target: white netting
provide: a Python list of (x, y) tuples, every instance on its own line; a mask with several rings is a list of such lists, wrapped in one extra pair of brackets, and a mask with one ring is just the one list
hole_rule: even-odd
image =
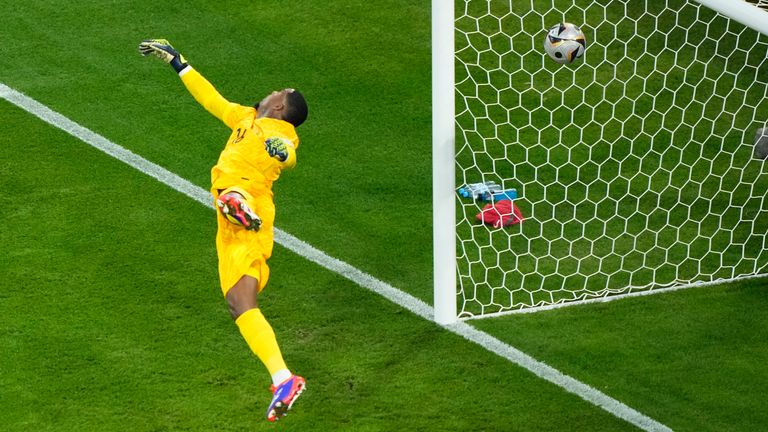
[(768, 0), (749, 0), (749, 2), (758, 6), (762, 8), (768, 8)]
[[(753, 158), (755, 130), (768, 122), (768, 38), (695, 3), (681, 0), (514, 1), (470, 0), (458, 2), (456, 16), (457, 184), (491, 181), (517, 190), (520, 196), (516, 202), (527, 221), (500, 230), (475, 222), (482, 204), (460, 197), (457, 232), (461, 316), (483, 315), (699, 282), (706, 282), (768, 273), (768, 162)], [(560, 66), (546, 57), (542, 47), (545, 29), (563, 20), (580, 26), (587, 38), (587, 54), (571, 66)]]

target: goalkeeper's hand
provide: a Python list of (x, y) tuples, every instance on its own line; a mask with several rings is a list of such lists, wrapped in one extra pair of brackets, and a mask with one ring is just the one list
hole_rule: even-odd
[(143, 41), (139, 45), (139, 51), (144, 56), (153, 55), (170, 64), (174, 69), (178, 73), (188, 66), (186, 59), (177, 51), (173, 47), (167, 39), (148, 39)]
[(275, 158), (281, 162), (286, 161), (289, 156), (288, 146), (291, 145), (290, 141), (277, 137), (272, 137), (265, 140), (265, 147), (270, 156)]

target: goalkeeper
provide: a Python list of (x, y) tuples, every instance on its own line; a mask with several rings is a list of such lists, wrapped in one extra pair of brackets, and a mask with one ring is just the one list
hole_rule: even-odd
[(139, 49), (144, 56), (153, 55), (170, 64), (178, 74), (186, 88), (203, 107), (232, 130), (225, 147), (211, 172), (212, 192), (216, 204), (218, 229), (216, 240), (221, 287), (233, 318), (250, 348), (264, 364), (272, 376), (272, 400), (267, 410), (266, 419), (273, 422), (284, 416), (305, 388), (305, 379), (288, 371), (273, 330), (259, 309), (257, 297), (269, 280), (269, 268), (266, 261), (271, 255), (273, 247), (273, 225), (275, 214), (272, 187), (283, 169), (290, 168), (296, 164), (296, 149), (300, 141), (294, 129), (306, 120), (308, 109), (302, 94), (292, 88), (273, 92), (253, 107), (244, 106), (228, 101), (164, 39), (151, 39), (140, 42)]

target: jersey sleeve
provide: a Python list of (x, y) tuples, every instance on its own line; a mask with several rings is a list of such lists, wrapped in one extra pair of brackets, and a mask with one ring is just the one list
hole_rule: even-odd
[(293, 126), (286, 122), (280, 121), (278, 122), (272, 122), (267, 138), (272, 137), (283, 139), (287, 143), (286, 148), (288, 155), (284, 161), (279, 162), (281, 169), (289, 169), (295, 167), (297, 160), (297, 150), (299, 143), (299, 139)]
[(184, 69), (180, 74), (181, 79), (187, 89), (197, 102), (213, 115), (224, 123), (231, 129), (252, 109), (229, 101), (225, 98), (215, 89), (213, 85), (198, 72), (190, 66)]
[(282, 169), (289, 169), (295, 167), (297, 161), (297, 157), (295, 145), (292, 141), (288, 141), (288, 143), (286, 146), (288, 156), (285, 161), (280, 162)]

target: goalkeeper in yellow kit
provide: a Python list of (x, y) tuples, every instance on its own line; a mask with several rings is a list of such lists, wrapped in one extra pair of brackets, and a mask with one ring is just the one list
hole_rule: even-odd
[(272, 185), (283, 169), (290, 168), (296, 164), (296, 149), (300, 141), (294, 128), (305, 122), (308, 110), (302, 94), (292, 88), (273, 92), (253, 107), (242, 106), (228, 101), (164, 39), (149, 39), (139, 45), (140, 54), (156, 56), (172, 66), (192, 96), (208, 111), (228, 126), (232, 131), (227, 143), (211, 173), (212, 193), (216, 204), (218, 229), (216, 241), (221, 286), (233, 317), (242, 335), (252, 350), (264, 364), (272, 376), (273, 397), (266, 414), (268, 421), (275, 421), (284, 416), (305, 388), (305, 379), (291, 373), (285, 364), (273, 331), (258, 307), (257, 296), (269, 280), (269, 268), (266, 262), (271, 255), (273, 246), (273, 225), (275, 214)]

